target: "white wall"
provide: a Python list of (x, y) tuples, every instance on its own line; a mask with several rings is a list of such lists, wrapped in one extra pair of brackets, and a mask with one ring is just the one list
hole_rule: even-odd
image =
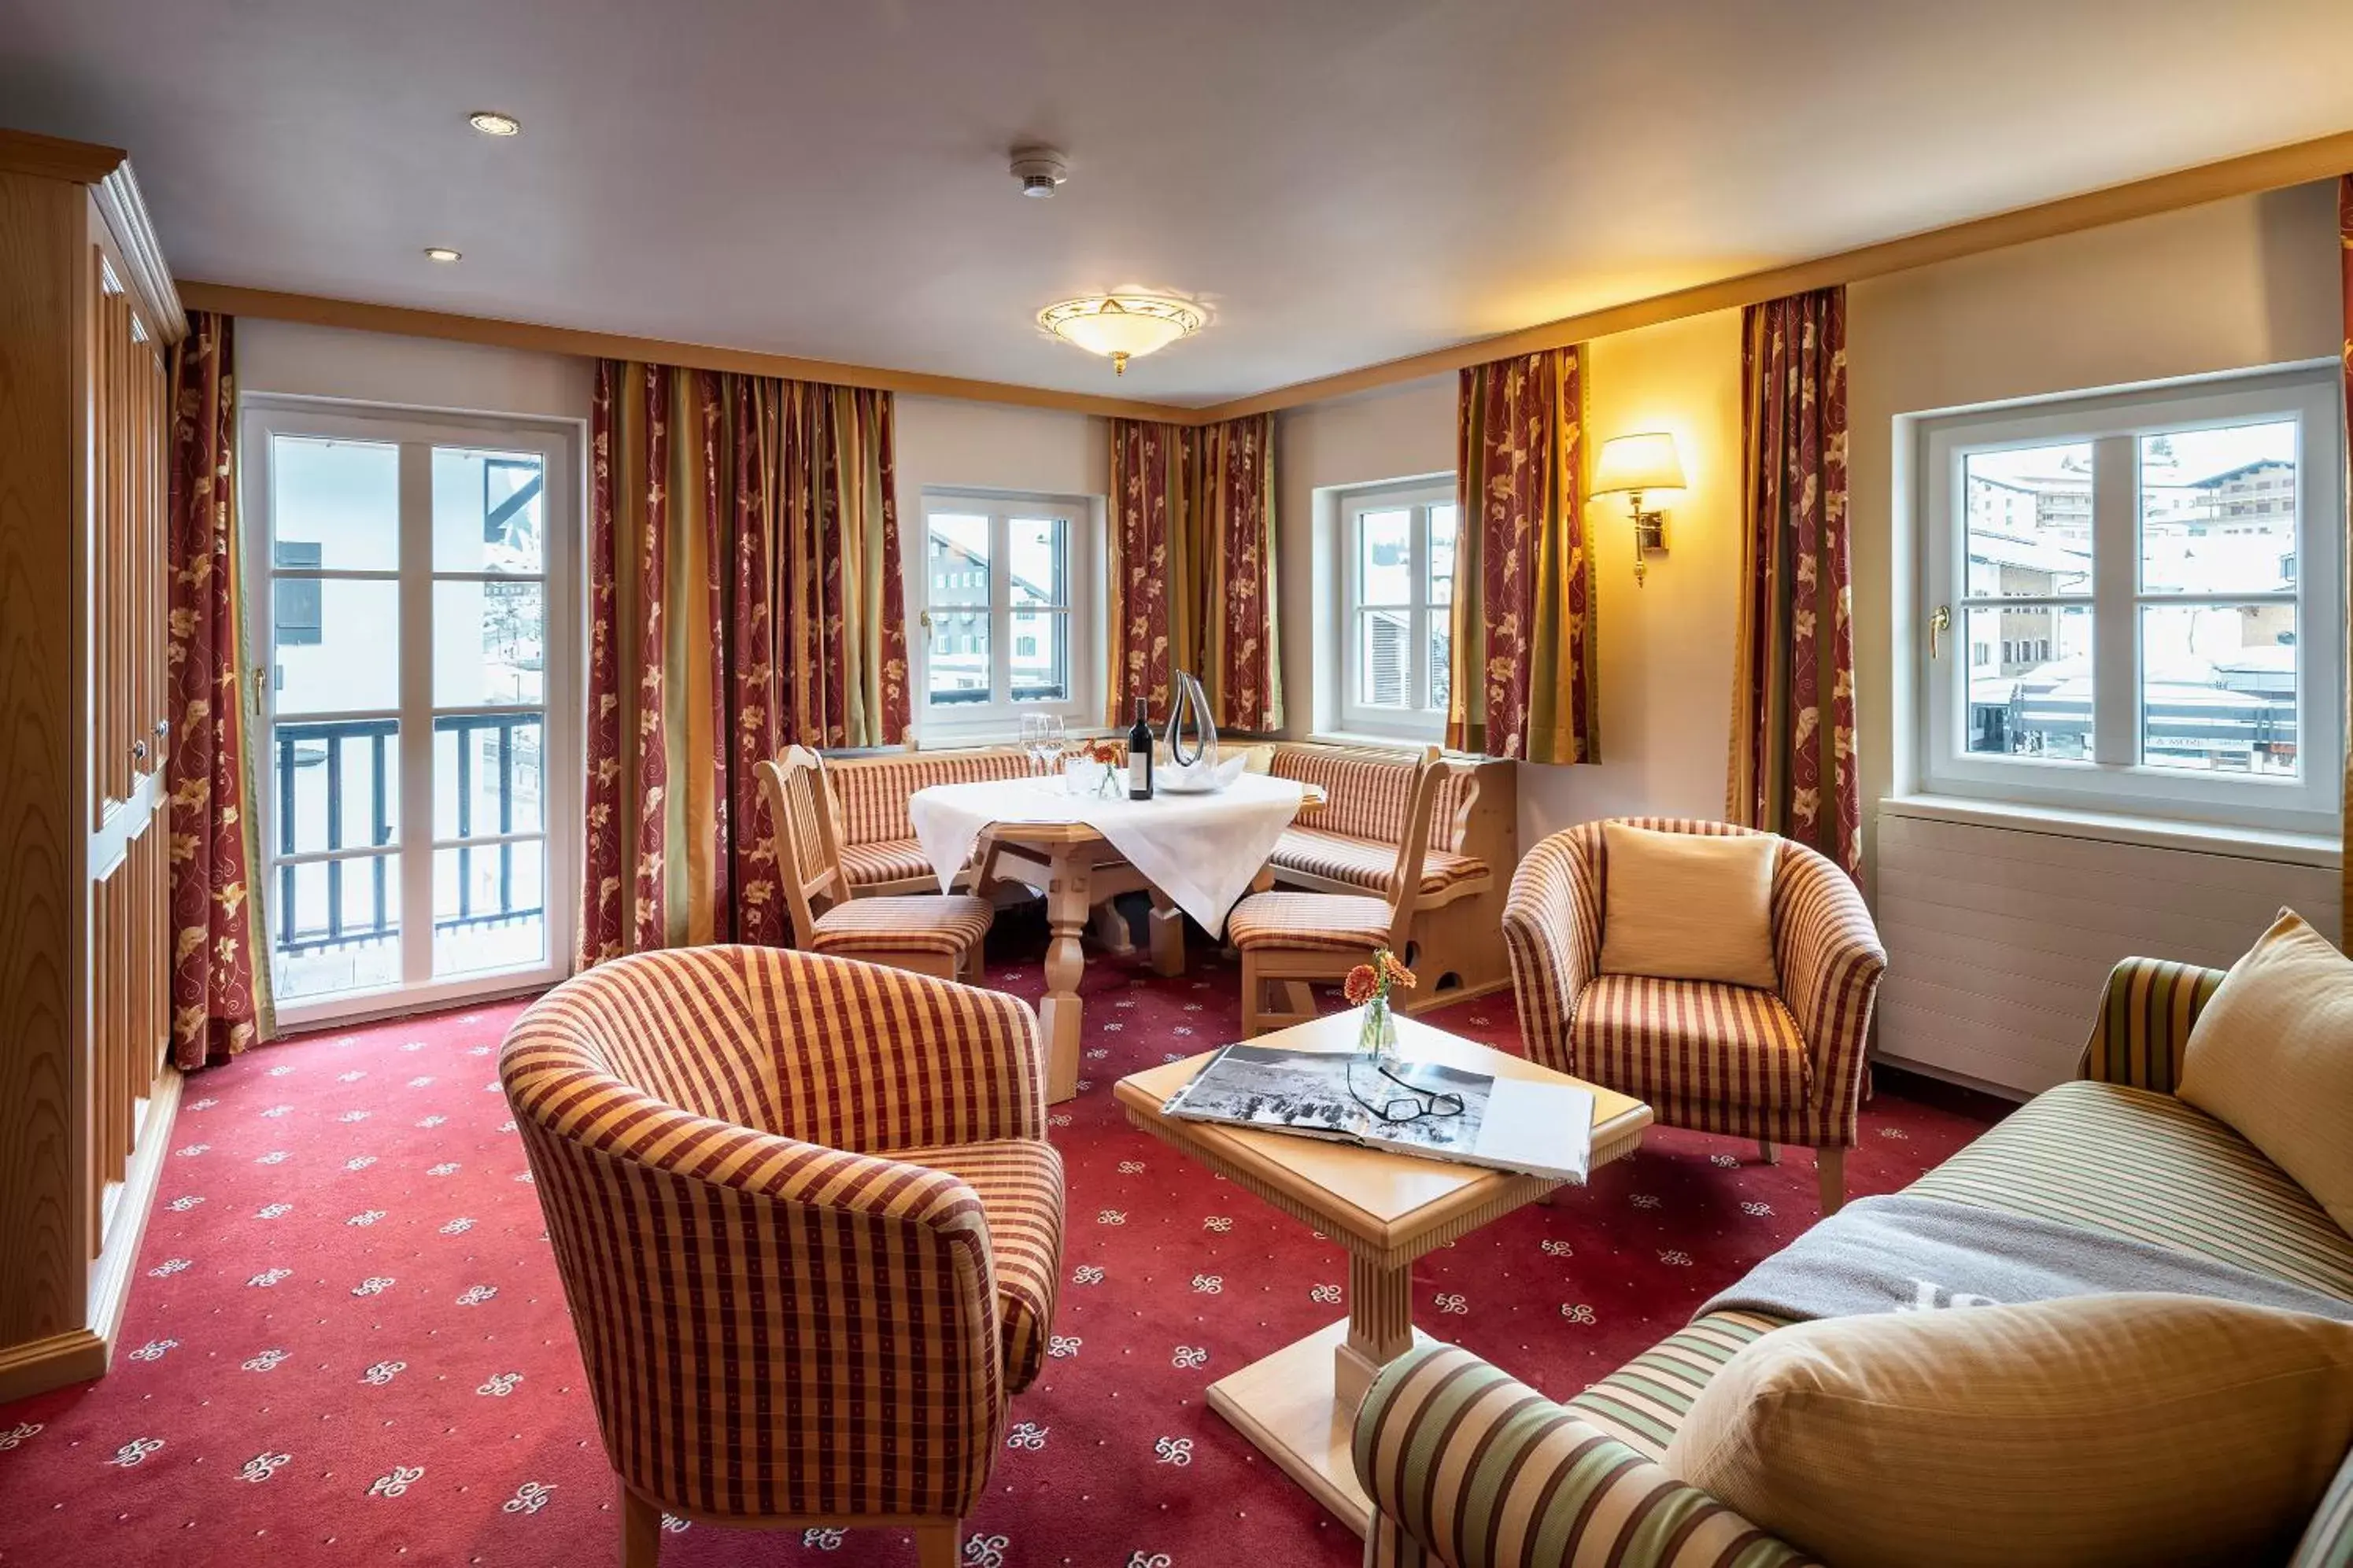
[(1896, 436), (1897, 416), (1971, 405), (2334, 356), (2340, 352), (2339, 249), (2333, 183), (2322, 183), (2183, 210), (1859, 283), (1849, 289), (1850, 500), (1853, 518), (1858, 729), (1867, 864), (1876, 862), (1873, 803), (1909, 785), (1899, 723), (1917, 639), (1910, 553), (1909, 460)]
[(594, 388), (593, 362), (571, 356), (255, 319), (240, 319), (237, 324), (237, 374), (240, 392), (308, 395), (447, 410), (588, 420)]

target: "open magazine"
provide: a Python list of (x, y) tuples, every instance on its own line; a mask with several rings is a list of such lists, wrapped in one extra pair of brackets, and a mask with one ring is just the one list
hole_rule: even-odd
[(1593, 1096), (1582, 1087), (1524, 1079), (1497, 1080), (1489, 1075), (1436, 1063), (1239, 1044), (1225, 1047), (1163, 1105), (1164, 1113), (1177, 1118), (1258, 1128), (1345, 1142), (1404, 1153), (1583, 1184), (1588, 1172)]

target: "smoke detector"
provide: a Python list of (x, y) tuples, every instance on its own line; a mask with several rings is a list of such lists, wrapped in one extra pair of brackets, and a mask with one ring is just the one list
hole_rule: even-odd
[(1023, 196), (1038, 199), (1050, 198), (1058, 186), (1068, 179), (1068, 162), (1059, 152), (1044, 147), (1026, 147), (1014, 150), (1008, 170), (1018, 183)]

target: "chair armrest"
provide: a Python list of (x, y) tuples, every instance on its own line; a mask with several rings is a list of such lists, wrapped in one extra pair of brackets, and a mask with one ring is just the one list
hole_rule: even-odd
[(1035, 1013), (1022, 999), (934, 977), (814, 954), (783, 955), (797, 972), (763, 1002), (781, 1013), (778, 1068), (782, 1132), (831, 1148), (863, 1152), (886, 1152), (997, 1140), (1045, 1138), (1046, 1099), (1043, 1050)]
[(2126, 959), (2110, 971), (2102, 1005), (2078, 1067), (2078, 1078), (2171, 1093), (2177, 1085), (2183, 1053), (2195, 1020), (2228, 972), (2193, 965), (2137, 957)]
[(1852, 1123), (1866, 1066), (1870, 1019), (1887, 959), (1868, 908), (1852, 879), (1827, 858), (1802, 845), (1786, 841), (1777, 870), (1773, 896), (1776, 957), (1783, 1001), (1799, 1025), (1809, 1052), (1813, 1100), (1826, 1129), (1849, 1131), (1840, 1142), (1850, 1142)]
[(1551, 835), (1535, 846), (1514, 871), (1502, 920), (1524, 1046), (1531, 1058), (1561, 1072), (1576, 1070), (1568, 1031), (1577, 1000), (1599, 965), (1600, 906), (1590, 864), (1572, 834)]
[[(874, 1156), (846, 1153), (717, 1121), (668, 1106), (608, 1076), (526, 1045), (501, 1058), (501, 1074), (523, 1138), (609, 1456), (628, 1483), (668, 1506), (716, 1513), (820, 1518), (880, 1513), (955, 1518), (979, 1501), (1001, 1436), (1007, 1402), (993, 1260), (982, 1205), (969, 1184), (951, 1175)], [(866, 1412), (860, 1420), (816, 1419), (827, 1412)]]
[(1479, 1568), (1782, 1568), (1812, 1560), (1580, 1418), (1460, 1348), (1426, 1343), (1385, 1369), (1369, 1392), (1354, 1427), (1353, 1464), (1375, 1510), (1366, 1563)]

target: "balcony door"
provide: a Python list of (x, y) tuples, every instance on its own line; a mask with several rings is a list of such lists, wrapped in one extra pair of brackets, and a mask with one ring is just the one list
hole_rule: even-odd
[(569, 967), (575, 804), (580, 796), (575, 655), (577, 508), (576, 433), (568, 426), (266, 398), (248, 400), (241, 431), (255, 763), (268, 953), (280, 1021), (292, 1026), (544, 985)]

